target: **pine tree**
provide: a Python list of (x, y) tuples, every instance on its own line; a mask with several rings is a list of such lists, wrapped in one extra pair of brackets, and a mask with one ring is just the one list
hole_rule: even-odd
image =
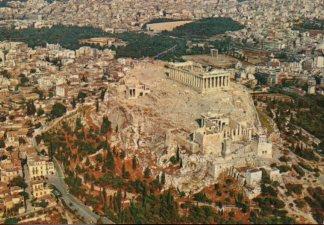
[(146, 203), (147, 189), (146, 184), (143, 185), (142, 196), (142, 206), (145, 207)]
[(136, 170), (137, 168), (137, 159), (135, 155), (132, 160), (132, 166), (133, 170)]
[(99, 112), (99, 101), (100, 100), (96, 99), (96, 112)]
[(122, 208), (122, 193), (120, 189), (117, 191), (116, 200), (116, 204), (118, 212), (120, 212)]
[(108, 150), (106, 162), (106, 165), (107, 169), (114, 171), (115, 167), (115, 162), (113, 154), (111, 151), (112, 150)]
[(151, 171), (149, 167), (147, 167), (144, 172), (144, 176), (145, 178), (149, 178), (151, 175)]
[(102, 191), (103, 201), (106, 206), (107, 196), (106, 190), (104, 187)]
[(180, 159), (180, 154), (179, 147), (177, 147), (176, 155), (176, 159), (178, 163)]
[(109, 208), (113, 209), (113, 196), (110, 195), (109, 198)]
[(27, 110), (26, 114), (29, 116), (31, 116), (35, 115), (36, 111), (36, 108), (33, 101), (28, 101), (26, 105), (27, 106)]
[(126, 171), (127, 173), (125, 166), (125, 165), (123, 162), (122, 169), (122, 177), (125, 178), (126, 178)]
[(161, 179), (161, 184), (164, 185), (166, 181), (165, 178), (165, 172), (162, 172)]
[(73, 109), (77, 108), (76, 107), (76, 101), (74, 97), (73, 98), (73, 99), (71, 103)]
[(111, 126), (111, 123), (105, 115), (103, 118), (103, 121), (101, 127), (101, 134), (106, 134), (109, 130)]
[(76, 120), (75, 128), (75, 132), (79, 131), (82, 127), (83, 127), (81, 118), (79, 116)]
[(109, 212), (109, 208), (108, 204), (104, 204), (104, 213), (107, 215)]
[(105, 89), (101, 91), (100, 97), (101, 101), (103, 101), (105, 96), (106, 90), (107, 89)]
[(120, 153), (120, 157), (121, 159), (125, 159), (126, 155), (126, 153), (123, 149)]

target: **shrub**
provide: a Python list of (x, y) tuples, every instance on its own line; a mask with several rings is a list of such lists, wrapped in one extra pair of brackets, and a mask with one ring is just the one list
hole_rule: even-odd
[(296, 194), (301, 194), (303, 189), (302, 185), (301, 184), (297, 184), (289, 183), (285, 185), (289, 193), (293, 193), (292, 192)]
[(170, 162), (174, 165), (178, 163), (178, 162), (175, 156), (173, 156), (170, 158)]
[(282, 162), (286, 162), (290, 161), (290, 157), (284, 155), (280, 157), (279, 156), (279, 160)]
[(286, 165), (281, 165), (276, 167), (280, 170), (280, 173), (283, 173), (291, 170), (291, 167), (290, 167)]

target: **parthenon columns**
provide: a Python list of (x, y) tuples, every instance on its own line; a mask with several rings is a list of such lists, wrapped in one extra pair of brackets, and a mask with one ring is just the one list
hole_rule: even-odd
[(225, 87), (229, 85), (229, 77), (227, 76), (222, 76), (218, 77), (214, 77), (200, 78), (196, 77), (192, 78), (186, 78), (184, 82), (191, 85), (192, 86), (199, 88), (207, 89), (212, 88)]
[(183, 69), (179, 68), (179, 69), (170, 68), (167, 72), (167, 77), (178, 81), (197, 90), (197, 91), (202, 92), (210, 90), (214, 90), (220, 88), (229, 86), (229, 78), (228, 74), (197, 74), (194, 72), (186, 71)]

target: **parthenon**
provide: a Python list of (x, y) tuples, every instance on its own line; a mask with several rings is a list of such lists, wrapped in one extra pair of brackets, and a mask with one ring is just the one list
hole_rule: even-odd
[(180, 63), (169, 63), (166, 67), (166, 74), (167, 78), (169, 78), (191, 87), (200, 93), (204, 93), (205, 92), (218, 90), (220, 88), (225, 88), (229, 86), (230, 82), (230, 73), (224, 70), (214, 69), (210, 67), (204, 67), (200, 64), (190, 61), (186, 62)]

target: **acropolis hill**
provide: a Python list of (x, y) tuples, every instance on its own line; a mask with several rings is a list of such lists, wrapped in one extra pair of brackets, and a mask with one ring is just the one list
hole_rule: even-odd
[[(206, 89), (212, 90), (201, 92), (194, 88), (191, 81), (184, 81), (170, 78), (170, 68), (177, 65), (154, 62), (141, 62), (131, 70), (119, 81), (120, 85), (111, 84), (108, 100), (109, 118), (112, 122), (113, 129), (118, 126), (119, 134), (115, 144), (136, 154), (152, 155), (154, 157), (140, 157), (144, 164), (150, 166), (157, 173), (163, 169), (167, 172), (167, 185), (175, 186), (186, 192), (197, 191), (215, 180), (220, 172), (227, 170), (234, 166), (254, 165), (264, 162), (260, 159), (272, 157), (272, 144), (268, 143), (260, 125), (252, 100), (248, 92), (240, 85), (230, 81), (231, 71), (214, 70), (200, 66), (200, 73), (206, 69), (206, 75), (200, 75), (209, 79), (200, 83)], [(169, 160), (178, 150), (181, 154), (182, 162), (182, 168), (177, 171), (166, 169), (171, 165)], [(221, 77), (222, 85), (216, 87), (216, 76), (227, 74)], [(179, 63), (178, 66), (188, 65), (188, 63)], [(199, 63), (194, 65), (199, 67)]]

